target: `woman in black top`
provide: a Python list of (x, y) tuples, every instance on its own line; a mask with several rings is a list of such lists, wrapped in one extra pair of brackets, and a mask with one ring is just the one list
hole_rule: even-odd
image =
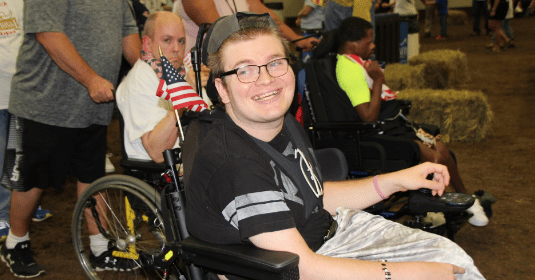
[(494, 45), (492, 49), (493, 52), (499, 53), (502, 47), (504, 48), (511, 43), (511, 39), (505, 34), (501, 28), (501, 22), (505, 17), (509, 8), (507, 0), (489, 0), (489, 2), (491, 9), (489, 16), (488, 24), (490, 29), (494, 31), (495, 37), (495, 41)]

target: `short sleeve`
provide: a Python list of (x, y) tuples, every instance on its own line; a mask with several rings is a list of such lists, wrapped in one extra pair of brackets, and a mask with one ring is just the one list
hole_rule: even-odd
[(125, 37), (129, 35), (139, 33), (139, 30), (137, 24), (135, 20), (135, 12), (133, 8), (133, 4), (129, 1), (124, 1), (123, 18), (124, 18), (123, 33), (123, 37)]
[(70, 7), (70, 1), (66, 0), (56, 0), (52, 1), (48, 0), (24, 0), (24, 27), (25, 33), (56, 32), (65, 33), (66, 27), (66, 20)]
[(336, 76), (339, 84), (341, 88), (345, 91), (354, 107), (364, 103), (370, 102), (370, 90), (366, 81), (364, 70), (361, 65), (358, 64), (351, 61), (342, 55), (337, 55), (338, 60), (336, 66)]

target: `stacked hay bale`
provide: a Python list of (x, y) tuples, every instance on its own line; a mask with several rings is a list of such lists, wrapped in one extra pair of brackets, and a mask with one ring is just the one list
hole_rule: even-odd
[[(441, 81), (435, 83), (436, 87), (431, 88), (451, 88), (465, 84), (469, 79), (468, 64), (466, 56), (464, 53), (458, 50), (451, 50), (445, 49), (443, 50), (438, 50), (426, 52), (414, 57), (409, 60), (409, 65), (413, 65), (426, 64), (426, 70), (424, 75), (429, 76), (427, 83), (429, 84), (433, 84), (431, 80), (435, 78)], [(438, 76), (442, 74), (442, 78)]]
[(493, 115), (485, 95), (481, 91), (455, 90), (469, 80), (467, 61), (465, 54), (459, 51), (451, 50), (436, 50), (421, 54), (409, 60), (409, 65), (393, 64), (385, 68), (385, 83), (394, 90), (399, 90), (398, 98), (412, 101), (412, 108), (408, 118), (412, 121), (418, 123), (426, 123), (438, 126), (441, 130), (442, 142), (459, 141), (479, 141), (491, 135), (492, 131)]
[(432, 88), (433, 89), (446, 89), (451, 88), (465, 84), (469, 79), (467, 60), (465, 54), (458, 50), (437, 50), (426, 52), (409, 59), (409, 65), (397, 64), (391, 64), (386, 66), (385, 71), (385, 83), (394, 90), (402, 90), (407, 88), (418, 89)]
[(416, 123), (424, 123), (436, 125), (440, 128), (442, 136), (441, 141), (445, 143), (452, 141), (479, 141), (491, 135), (492, 135), (493, 114), (488, 103), (485, 95), (480, 91), (456, 90), (452, 89), (446, 90), (424, 89), (408, 89), (398, 93), (398, 98), (412, 101), (412, 106), (410, 114), (408, 116), (410, 120)]

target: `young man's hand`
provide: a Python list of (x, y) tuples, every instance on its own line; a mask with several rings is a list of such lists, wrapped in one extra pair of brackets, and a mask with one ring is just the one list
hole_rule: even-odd
[(381, 67), (377, 61), (365, 61), (363, 65), (364, 69), (366, 70), (368, 74), (374, 81), (375, 82), (379, 82), (383, 83), (384, 81), (384, 74)]
[[(400, 189), (398, 191), (415, 190), (425, 188), (432, 190), (432, 194), (441, 196), (444, 193), (445, 187), (449, 185), (450, 177), (447, 167), (443, 165), (427, 162), (415, 166), (392, 173), (396, 181), (392, 185)], [(427, 176), (433, 173), (433, 180), (428, 180)]]

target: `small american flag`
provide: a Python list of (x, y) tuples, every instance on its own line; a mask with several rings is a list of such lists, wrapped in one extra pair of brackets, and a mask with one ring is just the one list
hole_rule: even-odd
[(171, 101), (173, 105), (174, 109), (186, 108), (193, 111), (202, 111), (208, 108), (207, 104), (202, 100), (196, 92), (185, 80), (185, 76), (178, 73), (178, 72), (164, 56), (161, 56), (162, 68), (162, 76), (156, 94), (157, 96)]

